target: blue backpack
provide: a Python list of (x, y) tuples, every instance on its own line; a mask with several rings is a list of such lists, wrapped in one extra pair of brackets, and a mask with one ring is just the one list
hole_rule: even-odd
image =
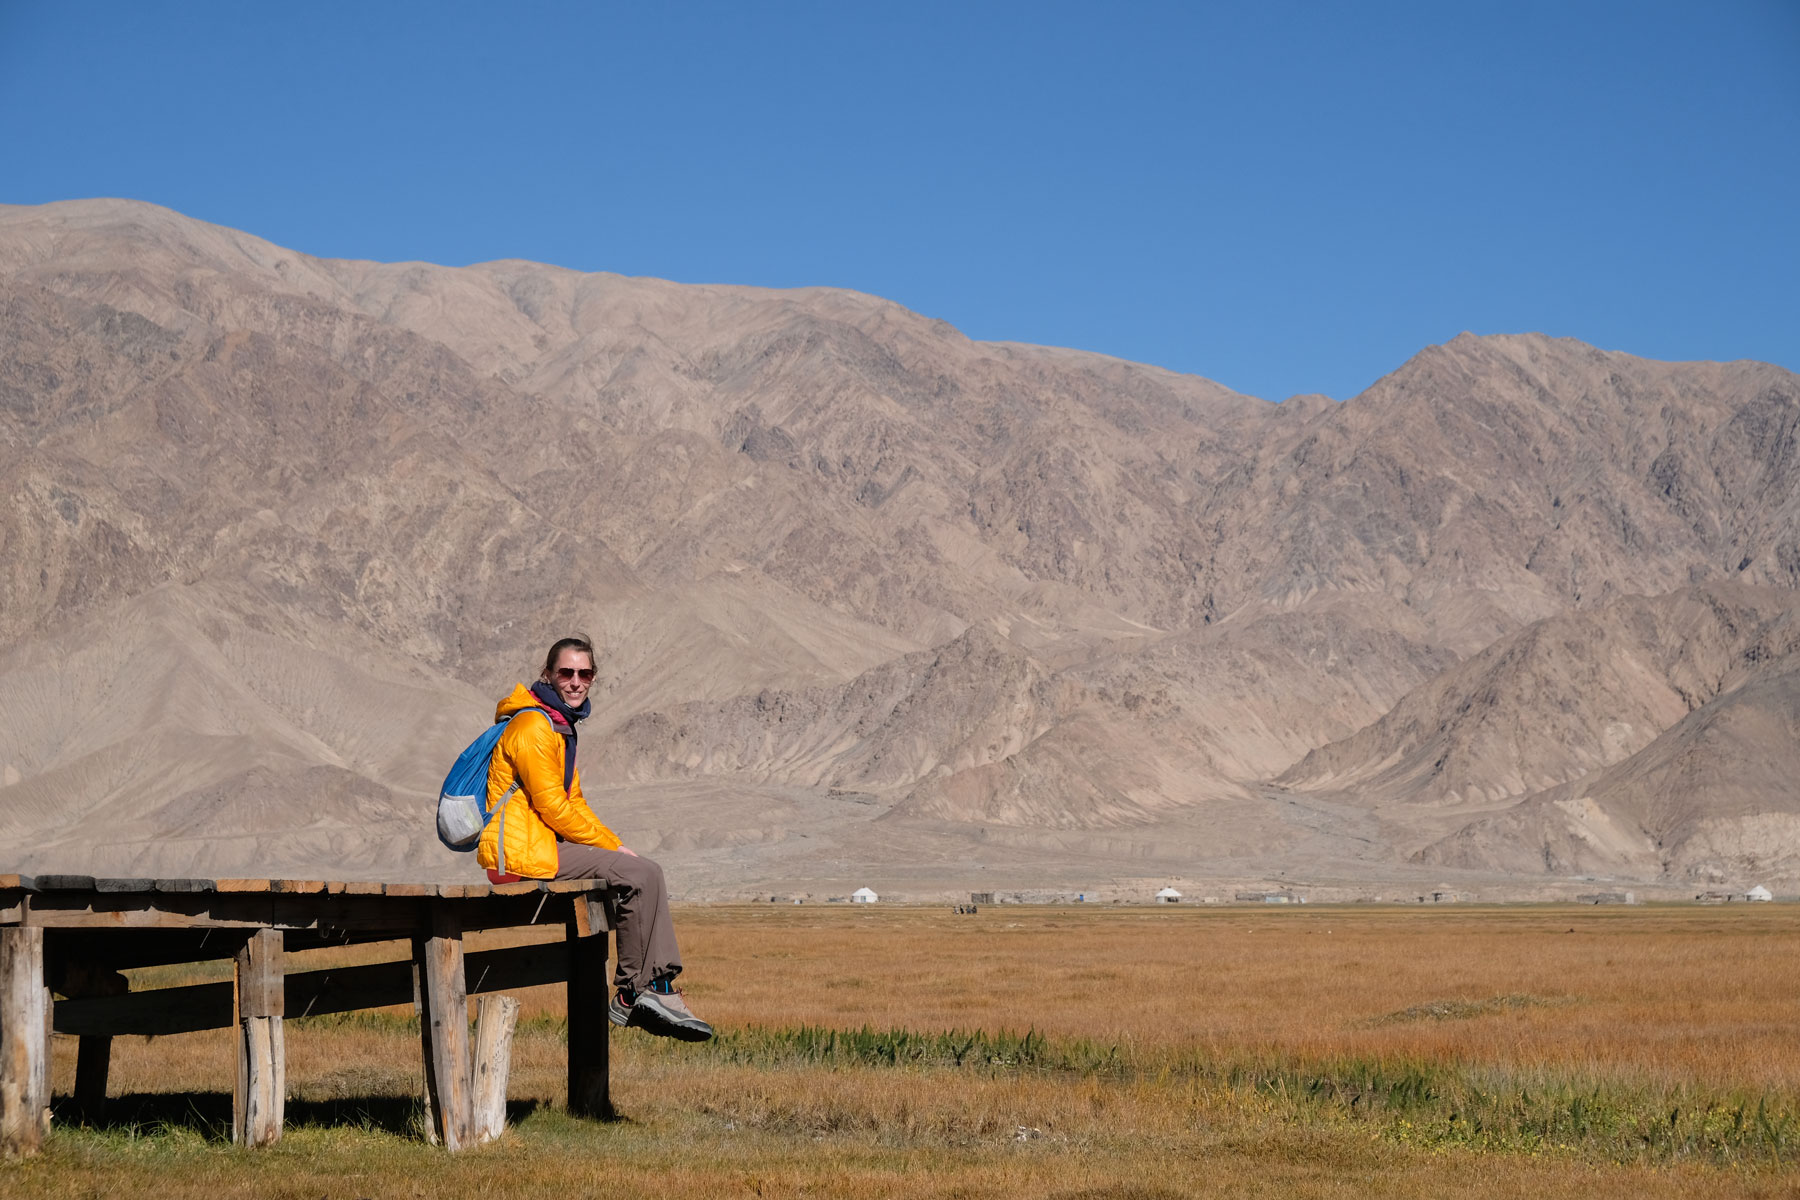
[[(474, 849), (490, 816), (487, 800), (487, 789), (491, 759), (500, 737), (512, 720), (523, 713), (542, 710), (525, 708), (494, 724), (474, 740), (459, 756), (450, 770), (441, 788), (437, 809), (437, 829), (441, 841), (451, 849), (465, 851)], [(505, 804), (519, 785), (516, 780), (500, 804)]]

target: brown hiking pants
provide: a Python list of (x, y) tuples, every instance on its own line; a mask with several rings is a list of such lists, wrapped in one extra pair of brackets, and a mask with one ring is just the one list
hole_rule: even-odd
[(668, 903), (668, 895), (662, 868), (651, 859), (589, 845), (561, 841), (558, 846), (559, 860), (558, 879), (603, 879), (608, 884), (616, 932), (618, 961), (615, 972), (615, 985), (643, 991), (652, 979), (679, 974), (682, 968)]

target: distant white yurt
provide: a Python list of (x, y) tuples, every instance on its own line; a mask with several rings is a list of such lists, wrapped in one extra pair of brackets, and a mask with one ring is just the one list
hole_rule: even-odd
[(1177, 903), (1181, 898), (1182, 894), (1172, 887), (1165, 887), (1156, 893), (1156, 901), (1163, 903)]
[(1749, 890), (1744, 897), (1748, 901), (1772, 901), (1772, 894), (1764, 885), (1757, 885)]
[(868, 887), (862, 887), (852, 893), (851, 900), (855, 903), (873, 903), (878, 901), (878, 895)]

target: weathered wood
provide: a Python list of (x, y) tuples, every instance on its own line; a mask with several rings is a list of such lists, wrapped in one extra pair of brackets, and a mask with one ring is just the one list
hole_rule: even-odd
[[(105, 1095), (110, 1036), (236, 1026), (241, 1077), (234, 1106), (234, 1130), (246, 1143), (261, 1144), (280, 1136), (285, 1080), (285, 1017), (392, 1005), (413, 998), (420, 1011), (430, 1131), (452, 1149), (467, 1146), (501, 1128), (506, 1072), (492, 1041), (483, 1041), (482, 1115), (476, 1113), (477, 1074), (468, 1029), (467, 995), (562, 981), (575, 1001), (571, 1024), (570, 1099), (574, 1112), (609, 1114), (606, 1068), (607, 918), (601, 881), (527, 881), (515, 886), (347, 883), (300, 880), (172, 880), (53, 876), (1, 878), (0, 927), (30, 928), (39, 939), (38, 977), (71, 998), (56, 1002), (40, 993), (35, 1007), (61, 1031), (86, 1038), (76, 1057), (76, 1100), (96, 1116)], [(84, 978), (112, 977), (123, 967), (216, 959), (236, 954), (240, 973), (233, 982), (114, 995), (97, 994)], [(307, 972), (283, 978), (282, 940), (294, 950), (404, 939), (414, 946), (413, 960)], [(520, 927), (561, 921), (565, 937), (557, 942), (464, 955), (461, 937), (470, 930)], [(46, 1118), (48, 1034), (42, 1034), (21, 1092)], [(30, 1041), (10, 1016), (0, 1037), (0, 1052)]]
[(156, 880), (149, 878), (130, 878), (96, 877), (94, 881), (95, 890), (101, 893), (145, 893), (153, 891)]
[(420, 1019), (420, 1040), (425, 1076), (422, 1110), (423, 1134), (430, 1145), (441, 1145), (438, 1113), (434, 1093), (432, 1060), (433, 1046), (427, 1017), (430, 1006), (426, 973), (424, 966), (423, 939), (415, 939), (413, 943), (413, 957), (409, 964), (413, 985), (414, 1008)]
[(282, 934), (274, 930), (262, 930), (248, 938), (235, 957), (238, 1013), (239, 1018), (278, 1016), (285, 1015), (284, 959)]
[(96, 881), (93, 876), (79, 875), (39, 875), (34, 878), (34, 886), (39, 892), (58, 891), (96, 891)]
[(285, 1009), (281, 932), (262, 929), (248, 938), (236, 957), (236, 1003), (239, 1032), (237, 1086), (234, 1093), (234, 1140), (251, 1147), (271, 1144), (281, 1136), (283, 1122), (285, 1066), (276, 1057), (276, 1049), (285, 1041), (280, 1029)]
[(40, 928), (22, 926), (0, 929), (0, 1152), (10, 1157), (34, 1154), (40, 1149), (47, 1124), (49, 1094), (46, 1085), (49, 1046), (46, 1034), (46, 989), (44, 979), (44, 933)]
[(609, 1084), (609, 1024), (606, 1013), (608, 1000), (607, 943), (605, 932), (583, 937), (580, 918), (572, 911), (565, 924), (568, 980), (567, 991), (567, 1084), (568, 1110), (575, 1115), (606, 1118), (612, 1117)]
[(278, 879), (271, 881), (271, 891), (278, 894), (303, 895), (324, 893), (329, 888), (325, 880), (296, 880)]
[(519, 1001), (511, 995), (494, 994), (483, 997), (478, 1007), (476, 1046), (474, 1058), (474, 1140), (478, 1143), (492, 1140), (504, 1133), (506, 1095), (513, 1041), (519, 1009)]
[(234, 1094), (233, 1140), (251, 1147), (273, 1144), (282, 1135), (284, 1094), (278, 1082), (285, 1074), (275, 1054), (281, 1017), (243, 1017), (239, 1032), (237, 1085)]
[(448, 901), (433, 905), (431, 935), (415, 940), (415, 958), (421, 973), (421, 1034), (429, 1105), (437, 1124), (437, 1131), (445, 1148), (454, 1151), (472, 1145), (472, 1078), (462, 936), (454, 908)]
[[(224, 982), (155, 989), (108, 997), (82, 997), (57, 1001), (54, 1012), (55, 1032), (85, 1036), (161, 1035), (227, 1028), (233, 1024), (234, 984)], [(285, 1016), (304, 1017), (405, 1004), (414, 1000), (412, 961), (401, 961), (322, 969), (284, 976)], [(502, 948), (465, 954), (465, 994), (479, 994), (566, 982), (569, 954), (561, 942)]]

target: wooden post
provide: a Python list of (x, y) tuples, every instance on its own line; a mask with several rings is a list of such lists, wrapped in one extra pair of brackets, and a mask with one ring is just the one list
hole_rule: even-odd
[(515, 997), (503, 993), (483, 996), (478, 1006), (476, 1046), (474, 1058), (474, 1140), (478, 1143), (497, 1139), (505, 1129), (506, 1094), (513, 1040), (520, 1004)]
[(610, 1099), (609, 1074), (609, 1022), (606, 1014), (609, 997), (607, 938), (608, 924), (600, 892), (575, 895), (573, 910), (567, 922), (565, 941), (570, 955), (567, 990), (568, 1036), (568, 1111), (574, 1115), (609, 1119), (614, 1115)]
[(414, 939), (415, 968), (417, 972), (428, 1118), (435, 1123), (437, 1137), (448, 1150), (456, 1151), (473, 1144), (472, 1078), (463, 946), (460, 923), (453, 909), (441, 902), (431, 905), (431, 935)]
[(252, 934), (236, 957), (236, 985), (238, 1029), (237, 1076), (233, 1109), (233, 1136), (236, 1141), (251, 1146), (269, 1145), (281, 1137), (285, 1098), (285, 1065), (283, 1020), (285, 1007), (282, 933), (265, 928)]
[(430, 1009), (425, 969), (425, 939), (414, 937), (413, 942), (412, 975), (414, 1008), (420, 1019), (420, 1043), (424, 1067), (425, 1085), (423, 1100), (423, 1133), (428, 1143), (435, 1146), (441, 1144), (435, 1096), (436, 1087), (432, 1062), (433, 1054), (433, 1042), (428, 1014)]
[[(84, 1034), (78, 1038), (77, 1064), (73, 1096), (76, 1108), (83, 1120), (91, 1124), (100, 1122), (104, 1116), (107, 1097), (112, 1036), (103, 1034)], [(65, 970), (63, 991), (70, 999), (121, 996), (129, 993), (129, 982), (123, 974), (100, 967), (76, 965)]]
[(41, 927), (13, 926), (0, 928), (0, 1151), (7, 1156), (33, 1155), (40, 1149), (48, 1124), (48, 1084), (47, 993), (44, 980), (44, 931)]

